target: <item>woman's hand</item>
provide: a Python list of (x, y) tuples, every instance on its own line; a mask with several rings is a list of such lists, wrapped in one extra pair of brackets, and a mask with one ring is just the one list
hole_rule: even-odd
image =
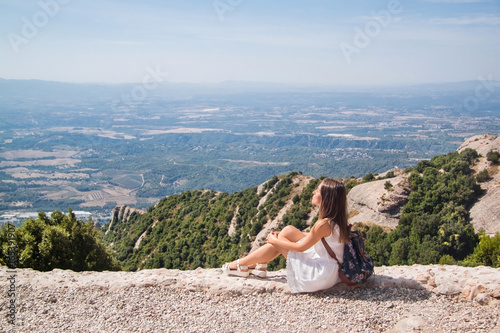
[(268, 236), (266, 240), (266, 243), (272, 244), (276, 244), (276, 242), (278, 239), (278, 233), (276, 232), (271, 232)]

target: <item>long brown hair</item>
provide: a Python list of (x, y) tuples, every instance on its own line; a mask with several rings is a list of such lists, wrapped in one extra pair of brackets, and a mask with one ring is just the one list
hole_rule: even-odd
[(340, 242), (345, 243), (349, 242), (348, 216), (347, 205), (347, 197), (345, 185), (341, 182), (330, 178), (325, 178), (321, 184), (320, 188), (321, 200), (321, 204), (319, 212), (319, 219), (329, 219), (332, 230), (334, 230), (335, 223), (339, 226), (340, 232)]

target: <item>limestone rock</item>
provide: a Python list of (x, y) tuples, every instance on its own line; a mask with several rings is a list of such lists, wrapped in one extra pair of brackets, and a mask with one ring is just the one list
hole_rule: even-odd
[(457, 284), (451, 283), (443, 283), (445, 284), (441, 284), (434, 289), (433, 291), (439, 294), (444, 295), (457, 295), (461, 293), (461, 289), (460, 288)]
[[(402, 174), (393, 178), (378, 180), (358, 185), (351, 189), (347, 197), (350, 217), (350, 223), (362, 222), (367, 223), (373, 223), (391, 228), (398, 226), (401, 209), (407, 201), (410, 192), (408, 184), (408, 175)], [(393, 186), (391, 190), (385, 189), (385, 182), (390, 181)]]
[(123, 220), (128, 221), (128, 220), (133, 213), (137, 213), (141, 215), (145, 214), (148, 211), (141, 209), (135, 208), (124, 205), (119, 205), (114, 208), (112, 212), (112, 216), (111, 221), (105, 233), (107, 234), (110, 230), (113, 224), (119, 221)]
[(419, 331), (419, 332), (426, 331), (430, 332), (432, 330), (430, 330), (428, 322), (422, 317), (418, 316), (412, 316), (403, 319), (397, 323), (394, 327), (392, 331), (394, 333), (403, 333)]
[(488, 305), (490, 303), (490, 299), (491, 297), (487, 294), (481, 293), (476, 296), (474, 300), (479, 304), (482, 305)]
[(500, 299), (500, 285), (498, 286), (497, 286), (495, 290), (492, 292), (491, 296), (495, 298)]
[(476, 231), (483, 228), (488, 236), (500, 232), (500, 199), (500, 173), (491, 164), (486, 157), (490, 151), (500, 151), (500, 137), (489, 134), (474, 136), (466, 140), (458, 149), (459, 153), (469, 147), (476, 150), (481, 156), (474, 167), (476, 173), (480, 172), (484, 170), (489, 170), (491, 179), (481, 184), (482, 189), (487, 193), (478, 200), (470, 210), (471, 221)]

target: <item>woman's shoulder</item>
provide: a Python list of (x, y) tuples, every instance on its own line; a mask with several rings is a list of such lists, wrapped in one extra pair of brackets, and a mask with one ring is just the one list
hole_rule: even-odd
[(321, 225), (325, 224), (328, 225), (332, 233), (333, 234), (337, 233), (338, 234), (340, 233), (340, 229), (339, 225), (328, 218), (323, 218), (325, 219), (318, 220), (317, 224), (318, 222)]
[(321, 219), (317, 219), (319, 220), (314, 224), (318, 226), (323, 226), (324, 224), (331, 225), (330, 220), (331, 219), (325, 218)]
[(315, 225), (315, 228), (318, 230), (322, 230), (326, 231), (328, 230), (331, 234), (332, 229), (331, 228), (331, 224), (329, 219), (323, 218), (325, 219), (318, 220)]

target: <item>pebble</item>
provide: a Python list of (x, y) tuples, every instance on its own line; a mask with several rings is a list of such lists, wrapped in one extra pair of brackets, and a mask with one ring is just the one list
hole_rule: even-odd
[[(16, 332), (298, 332), (457, 332), (500, 332), (500, 300), (496, 296), (500, 283), (500, 270), (487, 267), (467, 268), (456, 266), (414, 266), (377, 267), (375, 275), (364, 286), (348, 287), (341, 283), (329, 290), (310, 294), (291, 294), (287, 285), (285, 271), (270, 272), (267, 279), (227, 277), (217, 269), (186, 271), (160, 269), (135, 272), (91, 272), (80, 273), (62, 270), (39, 272), (29, 269), (16, 270)], [(3, 278), (0, 282), (2, 293), (0, 300), (0, 324), (2, 328), (9, 327), (6, 316), (8, 299), (5, 295), (10, 282)], [(0, 267), (0, 277), (6, 276), (6, 267)], [(431, 275), (438, 286), (429, 285)]]

